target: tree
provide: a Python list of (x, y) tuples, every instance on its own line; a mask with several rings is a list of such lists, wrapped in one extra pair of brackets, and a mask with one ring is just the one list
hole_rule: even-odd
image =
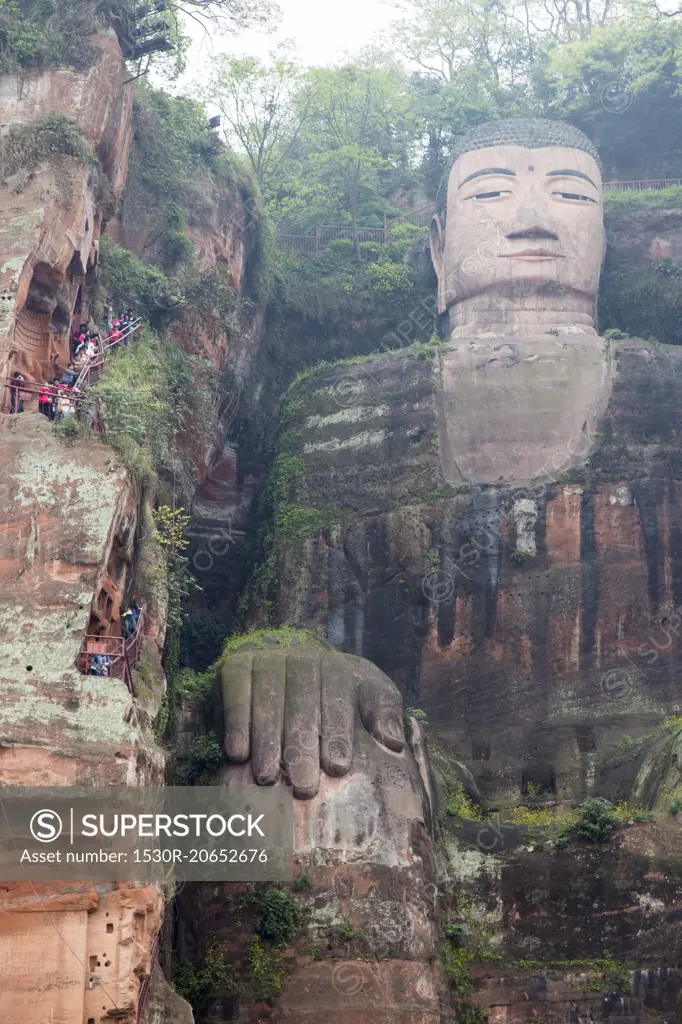
[(399, 52), (424, 72), (447, 84), (453, 83), (462, 72), (478, 67), (499, 86), (508, 83), (512, 84), (521, 76), (526, 76), (534, 55), (533, 33), (525, 29), (510, 0), (396, 0), (395, 6), (408, 14), (398, 23), (395, 33), (395, 44)]
[(350, 217), (358, 260), (360, 255), (357, 233), (357, 212), (362, 191), (377, 185), (382, 174), (408, 162), (408, 104), (405, 75), (398, 66), (388, 62), (377, 64), (375, 55), (367, 54), (359, 60), (339, 67), (310, 69), (306, 77), (306, 86), (299, 98), (307, 112), (306, 144), (309, 148), (308, 160), (319, 180), (342, 194)]
[(237, 57), (222, 55), (215, 60), (215, 73), (211, 81), (206, 98), (218, 106), (224, 120), (226, 141), (230, 148), (246, 158), (261, 189), (275, 175), (282, 170), (296, 143), (307, 115), (306, 101), (296, 103), (294, 98), (301, 81), (301, 73), (297, 62), (289, 57), (287, 46), (270, 54), (271, 62), (267, 65), (253, 57)]
[(678, 99), (682, 83), (682, 25), (674, 20), (654, 22), (647, 18), (632, 18), (593, 29), (588, 38), (553, 49), (549, 54), (543, 74), (550, 114), (570, 121), (584, 130), (598, 146), (608, 177), (631, 179), (655, 177), (678, 177), (682, 169), (682, 110)]

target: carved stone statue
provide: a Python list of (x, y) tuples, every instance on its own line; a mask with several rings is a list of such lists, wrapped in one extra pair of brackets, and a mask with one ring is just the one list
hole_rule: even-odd
[[(224, 660), (215, 690), (217, 716), (229, 762), (218, 779), (228, 786), (292, 784), (294, 794), (295, 864), (313, 880), (315, 896), (306, 942), (329, 941), (336, 920), (351, 921), (363, 950), (345, 950), (346, 960), (356, 958), (357, 983), (341, 979), (338, 959), (323, 960), (294, 975), (279, 1002), (283, 1014), (292, 1000), (298, 1012), (323, 1013), (330, 1024), (340, 1024), (359, 1009), (384, 1015), (386, 1006), (400, 1005), (403, 1024), (438, 1021), (438, 967), (433, 962), (438, 946), (435, 927), (434, 792), (422, 729), (414, 717), (403, 727), (402, 696), (392, 681), (371, 662), (294, 639), (288, 649), (274, 642), (247, 647)], [(363, 957), (380, 957), (374, 969), (365, 968)]]
[(460, 139), (449, 174), (441, 187), (431, 228), (431, 253), (438, 280), (438, 309), (449, 314), (451, 351), (444, 356), (439, 427), (441, 464), (448, 483), (465, 479), (488, 483), (522, 483), (546, 475), (545, 466), (557, 451), (570, 453), (569, 465), (583, 457), (608, 398), (609, 363), (595, 329), (595, 305), (605, 246), (600, 165), (596, 149), (583, 133), (569, 125), (543, 120), (507, 120), (482, 125)]
[[(638, 737), (666, 715), (679, 715), (680, 614), (682, 495), (679, 439), (682, 435), (682, 354), (680, 347), (627, 338), (607, 344), (595, 333), (594, 308), (604, 244), (599, 163), (589, 140), (568, 125), (517, 120), (481, 126), (460, 141), (432, 229), (433, 257), (439, 280), (440, 309), (449, 311), (451, 332), (436, 361), (417, 351), (385, 352), (368, 361), (321, 368), (293, 385), (281, 452), (301, 462), (287, 501), (330, 514), (298, 562), (278, 545), (280, 622), (298, 627), (323, 626), (336, 648), (374, 661), (429, 716), (429, 741), (468, 767), (492, 807), (516, 806), (528, 793), (559, 801), (579, 801), (599, 791), (595, 765), (622, 736)], [(352, 410), (339, 409), (338, 396), (349, 379), (359, 386)]]

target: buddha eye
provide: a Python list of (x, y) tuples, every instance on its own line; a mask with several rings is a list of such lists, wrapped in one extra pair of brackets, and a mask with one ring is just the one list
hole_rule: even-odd
[(504, 194), (511, 194), (511, 190), (498, 190), (494, 191), (486, 192), (476, 194), (466, 198), (469, 199), (473, 199), (482, 200), (494, 198), (497, 198)]
[(594, 203), (597, 201), (590, 197), (580, 194), (569, 193), (561, 192), (554, 192), (553, 195), (557, 195), (564, 199), (582, 201), (587, 202)]

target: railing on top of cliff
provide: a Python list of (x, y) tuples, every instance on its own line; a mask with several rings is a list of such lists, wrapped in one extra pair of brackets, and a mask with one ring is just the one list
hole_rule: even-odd
[[(338, 240), (353, 240), (353, 230), (351, 225), (316, 225), (315, 235), (294, 235), (279, 233), (276, 238), (280, 245), (293, 249), (303, 254), (314, 254), (324, 251), (329, 245)], [(409, 223), (419, 227), (428, 226), (435, 210), (435, 203), (430, 203), (403, 215), (389, 220), (385, 214), (383, 227), (371, 226), (356, 226), (356, 233), (359, 242), (373, 242), (381, 244), (391, 244), (391, 230), (399, 225)]]
[[(340, 239), (353, 240), (353, 231), (350, 225), (316, 225), (315, 234), (307, 235), (277, 234), (277, 241), (281, 246), (293, 249), (302, 254), (315, 254), (323, 251), (333, 242)], [(389, 220), (385, 215), (383, 227), (358, 226), (356, 230), (358, 242), (377, 242), (383, 244), (391, 244), (391, 231), (401, 224), (412, 224), (418, 227), (427, 227), (435, 211), (435, 203), (431, 202), (398, 217)], [(682, 185), (682, 179), (643, 179), (631, 181), (612, 181), (603, 183), (603, 191), (629, 190), (633, 191), (656, 190)]]
[(671, 187), (682, 185), (682, 179), (642, 179), (644, 180), (626, 181), (613, 181), (604, 183), (602, 188), (606, 191), (615, 190), (631, 190), (635, 191), (646, 190), (659, 190)]

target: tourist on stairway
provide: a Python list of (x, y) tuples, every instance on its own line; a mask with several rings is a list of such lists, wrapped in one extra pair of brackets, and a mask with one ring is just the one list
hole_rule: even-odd
[(70, 362), (66, 370), (62, 374), (61, 378), (59, 380), (59, 384), (69, 387), (72, 387), (76, 382), (78, 378), (78, 374), (75, 369), (73, 362)]
[(15, 370), (10, 387), (10, 410), (12, 414), (24, 412), (24, 403), (30, 396), (30, 391), (20, 385), (26, 382), (26, 378), (19, 372)]
[(49, 419), (53, 419), (53, 390), (51, 386), (47, 381), (42, 386), (38, 398), (38, 409), (40, 413), (48, 417)]

